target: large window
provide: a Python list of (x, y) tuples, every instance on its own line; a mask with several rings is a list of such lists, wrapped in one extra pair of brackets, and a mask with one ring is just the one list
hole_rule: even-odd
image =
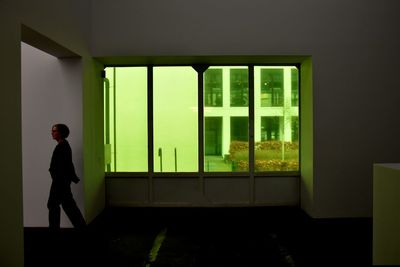
[(105, 92), (105, 112), (106, 172), (149, 172), (158, 173), (181, 172), (227, 173), (236, 172), (240, 173), (252, 172), (257, 173), (299, 171), (299, 114), (298, 97), (299, 91), (298, 80), (299, 72), (295, 66), (211, 66), (203, 68), (187, 66), (153, 67), (106, 67), (106, 77), (109, 82), (109, 87)]

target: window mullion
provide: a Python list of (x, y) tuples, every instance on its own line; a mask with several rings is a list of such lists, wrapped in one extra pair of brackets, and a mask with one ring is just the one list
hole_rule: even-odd
[(249, 172), (254, 176), (255, 159), (254, 152), (254, 143), (255, 145), (254, 138), (254, 66), (250, 65), (248, 69), (249, 73), (248, 77), (249, 77), (249, 108), (249, 161)]
[(255, 179), (254, 175), (255, 163), (255, 154), (254, 127), (254, 117), (255, 111), (254, 102), (255, 104), (254, 97), (254, 66), (249, 64), (248, 71), (248, 77), (249, 93), (248, 91), (249, 97), (249, 102), (248, 100), (249, 106), (249, 141), (248, 139), (249, 145), (249, 175), (250, 173), (249, 182), (249, 199), (251, 203), (255, 203)]
[(153, 121), (153, 68), (152, 66), (148, 66), (147, 71), (147, 107), (148, 125), (147, 123), (148, 131), (148, 171), (151, 176), (154, 172), (154, 162), (153, 158), (154, 150), (154, 140), (153, 135), (154, 130)]
[(198, 163), (199, 173), (202, 177), (204, 173), (204, 104), (203, 106), (204, 98), (204, 92), (203, 90), (204, 86), (203, 71), (198, 71)]
[[(110, 139), (110, 84), (109, 79), (106, 78), (106, 75), (104, 70), (102, 76), (103, 74), (104, 89), (104, 93), (105, 97), (104, 102), (105, 102), (104, 107), (105, 111), (104, 109), (105, 117), (104, 115), (105, 123), (105, 144), (110, 147), (109, 149), (111, 150)], [(111, 172), (111, 164), (109, 161), (106, 165), (106, 170), (107, 172)], [(111, 159), (108, 160), (111, 161)]]
[(150, 203), (153, 203), (154, 198), (153, 195), (153, 183), (154, 167), (154, 163), (153, 159), (154, 155), (154, 136), (153, 131), (154, 133), (153, 118), (153, 67), (148, 65), (147, 70), (147, 113), (148, 121), (147, 125), (148, 129), (148, 198)]
[(116, 132), (116, 127), (117, 127), (116, 123), (117, 103), (116, 97), (117, 89), (116, 91), (117, 80), (116, 73), (116, 69), (114, 66), (113, 71), (114, 80), (113, 93), (113, 110), (114, 108), (113, 117), (113, 134), (114, 152), (114, 172), (118, 171), (117, 170), (117, 149), (116, 141), (117, 143)]

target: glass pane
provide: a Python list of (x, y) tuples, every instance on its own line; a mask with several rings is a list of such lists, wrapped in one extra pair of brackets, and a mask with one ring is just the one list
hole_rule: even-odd
[(198, 172), (198, 116), (197, 99), (198, 95), (197, 90), (197, 72), (191, 67), (155, 67), (153, 74), (153, 91), (154, 137), (154, 172)]
[(254, 76), (255, 96), (255, 116), (254, 120), (255, 152), (255, 171), (299, 171), (299, 125), (298, 116), (299, 112), (298, 105), (298, 71), (296, 67), (292, 66), (276, 67), (261, 66), (255, 68)]
[(124, 172), (144, 172), (148, 171), (147, 156), (147, 68), (143, 67), (121, 67), (117, 68), (106, 68), (106, 76), (110, 81), (110, 90), (108, 99), (109, 109), (108, 122), (105, 131), (109, 136), (106, 140), (110, 145), (106, 146), (106, 150), (111, 149), (111, 163), (108, 169), (111, 171)]
[[(204, 75), (204, 152), (205, 156), (204, 161), (204, 172), (235, 172), (248, 171), (248, 108), (248, 68), (239, 66), (231, 67), (227, 66), (225, 67), (215, 66), (208, 69)], [(211, 93), (210, 84), (211, 77), (214, 78), (213, 88), (219, 88)], [(218, 99), (213, 102), (210, 99)]]

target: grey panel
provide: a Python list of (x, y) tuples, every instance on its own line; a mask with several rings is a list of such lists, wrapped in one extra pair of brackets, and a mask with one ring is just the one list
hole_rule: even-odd
[(228, 177), (224, 178), (216, 178), (215, 177), (211, 178), (205, 179), (205, 192), (207, 200), (212, 203), (219, 204), (248, 204), (250, 195), (249, 190), (249, 178), (232, 178)]
[(119, 178), (121, 179), (115, 178), (111, 179), (107, 179), (106, 184), (106, 194), (107, 204), (113, 206), (134, 206), (140, 204), (147, 204), (149, 201), (148, 186), (148, 182), (147, 178), (137, 178), (133, 179)]
[(299, 177), (255, 177), (255, 200), (256, 204), (273, 205), (295, 205), (299, 204)]
[(203, 201), (202, 200), (201, 185), (198, 178), (164, 178), (153, 178), (153, 195), (154, 203), (161, 204), (180, 204), (184, 205), (191, 204), (197, 204)]

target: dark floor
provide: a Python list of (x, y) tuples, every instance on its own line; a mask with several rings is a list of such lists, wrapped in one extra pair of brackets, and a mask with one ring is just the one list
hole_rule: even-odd
[(191, 266), (196, 267), (277, 266), (372, 266), (372, 219), (339, 219), (313, 220), (298, 208), (274, 207), (254, 207), (252, 208), (117, 208), (105, 210), (89, 227), (88, 231), (79, 233), (72, 229), (64, 229), (57, 233), (51, 233), (45, 228), (25, 228), (25, 266), (111, 266), (170, 267)]

